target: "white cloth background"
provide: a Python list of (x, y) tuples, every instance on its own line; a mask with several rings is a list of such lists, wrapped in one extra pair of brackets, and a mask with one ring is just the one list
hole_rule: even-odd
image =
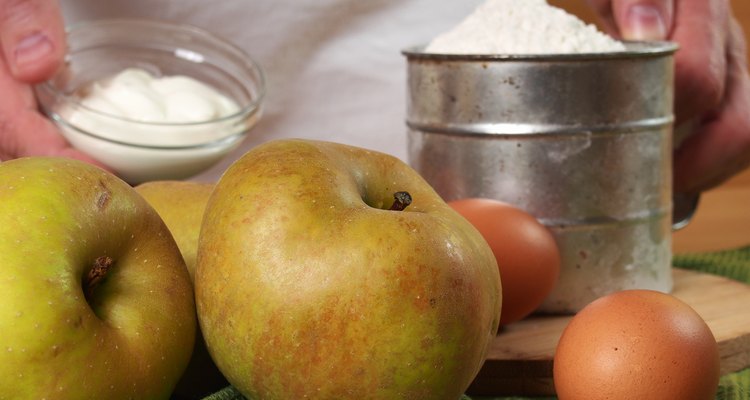
[(271, 139), (295, 137), (322, 139), (355, 145), (392, 154), (406, 161), (405, 99), (406, 95), (406, 58), (400, 53), (404, 48), (429, 42), (432, 38), (455, 25), (479, 4), (479, 0), (202, 0), (60, 0), (67, 24), (100, 18), (133, 17), (166, 20), (191, 24), (224, 37), (248, 52), (265, 69), (268, 85), (265, 114), (246, 142), (229, 157), (194, 179), (204, 181), (214, 181), (228, 165), (251, 147)]

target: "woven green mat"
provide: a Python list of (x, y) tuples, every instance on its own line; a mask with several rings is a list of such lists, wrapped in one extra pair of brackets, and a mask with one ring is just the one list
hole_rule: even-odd
[[(676, 267), (720, 275), (746, 283), (750, 284), (750, 246), (739, 249), (708, 253), (690, 254), (681, 254), (674, 257), (673, 263)], [(726, 375), (721, 378), (716, 398), (718, 400), (750, 400), (750, 367), (741, 371)], [(207, 397), (203, 400), (247, 400), (232, 387), (228, 387)], [(460, 400), (527, 400), (532, 398), (524, 397), (472, 397), (465, 396)], [(556, 399), (554, 397), (535, 397), (534, 400)]]

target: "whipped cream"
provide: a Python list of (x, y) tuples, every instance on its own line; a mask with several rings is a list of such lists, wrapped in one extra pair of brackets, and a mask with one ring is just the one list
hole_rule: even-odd
[(183, 75), (157, 77), (145, 70), (137, 68), (128, 68), (109, 79), (95, 82), (82, 92), (81, 104), (89, 109), (129, 120), (150, 123), (180, 123), (203, 122), (221, 118), (239, 112), (239, 107), (234, 101), (211, 87), (195, 79)]

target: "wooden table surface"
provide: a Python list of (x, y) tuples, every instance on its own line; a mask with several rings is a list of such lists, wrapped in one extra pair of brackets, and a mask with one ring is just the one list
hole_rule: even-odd
[(687, 226), (673, 234), (673, 250), (675, 254), (691, 252), (702, 252), (729, 249), (750, 245), (750, 168), (746, 170), (718, 187), (703, 193), (695, 215)]

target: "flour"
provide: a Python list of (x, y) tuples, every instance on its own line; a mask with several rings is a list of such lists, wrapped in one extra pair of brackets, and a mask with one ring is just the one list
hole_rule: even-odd
[(438, 36), (428, 45), (425, 51), (431, 53), (460, 54), (555, 54), (616, 52), (625, 50), (624, 44), (597, 30), (594, 25), (586, 24), (575, 16), (559, 8), (551, 6), (544, 0), (487, 0), (453, 29)]

